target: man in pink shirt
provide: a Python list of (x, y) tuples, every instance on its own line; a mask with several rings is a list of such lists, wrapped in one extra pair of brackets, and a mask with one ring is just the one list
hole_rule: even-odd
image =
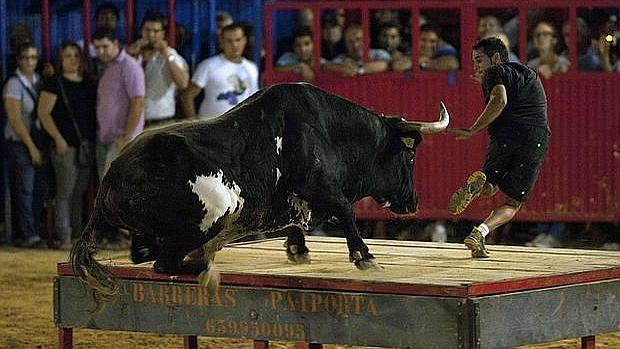
[(122, 49), (114, 30), (105, 28), (97, 30), (93, 35), (92, 40), (97, 57), (105, 64), (105, 69), (98, 83), (97, 102), (97, 166), (99, 178), (102, 179), (110, 164), (118, 155), (125, 145), (142, 132), (144, 125), (144, 112), (145, 82), (144, 73), (139, 63)]

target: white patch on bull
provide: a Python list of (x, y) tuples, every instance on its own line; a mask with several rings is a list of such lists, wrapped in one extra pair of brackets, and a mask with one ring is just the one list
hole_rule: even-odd
[(282, 147), (282, 137), (277, 137), (275, 138), (276, 144), (276, 151), (277, 155), (280, 155)]
[(298, 197), (293, 195), (289, 196), (288, 201), (293, 207), (297, 211), (297, 215), (300, 219), (301, 224), (304, 229), (309, 230), (309, 225), (311, 218), (311, 211), (308, 206), (308, 202), (303, 199)]
[(244, 200), (241, 196), (241, 188), (233, 181), (231, 186), (223, 183), (223, 172), (220, 170), (214, 175), (207, 176), (203, 175), (197, 176), (195, 182), (188, 181), (191, 189), (198, 197), (206, 212), (200, 225), (200, 229), (206, 233), (213, 225), (216, 221), (227, 213), (231, 214), (237, 212), (237, 217), (243, 206)]
[(276, 186), (278, 182), (280, 177), (281, 177), (281, 173), (279, 169), (280, 168), (276, 168)]

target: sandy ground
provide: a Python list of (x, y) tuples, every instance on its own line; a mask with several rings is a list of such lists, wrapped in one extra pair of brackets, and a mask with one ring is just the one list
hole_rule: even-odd
[[(57, 348), (57, 333), (53, 321), (52, 280), (56, 273), (56, 263), (66, 260), (68, 252), (55, 250), (34, 250), (0, 247), (0, 284), (2, 288), (0, 295), (0, 348), (14, 349), (23, 348)], [(121, 348), (183, 348), (183, 339), (177, 336), (75, 329), (74, 334), (74, 348), (116, 349)], [(228, 340), (215, 338), (199, 337), (199, 348), (252, 348), (252, 341)], [(620, 332), (603, 335), (596, 337), (597, 348), (620, 348)], [(558, 349), (579, 348), (581, 342), (577, 339), (523, 347), (522, 348), (549, 348)], [(272, 342), (270, 348), (280, 349), (293, 348), (293, 344)], [(351, 348), (341, 346), (325, 345), (326, 349)], [(107, 256), (103, 252), (100, 256)]]

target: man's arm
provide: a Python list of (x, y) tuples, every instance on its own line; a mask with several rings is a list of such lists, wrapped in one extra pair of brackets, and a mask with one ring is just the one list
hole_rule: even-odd
[(186, 117), (192, 119), (196, 119), (197, 117), (195, 108), (194, 103), (195, 98), (200, 94), (201, 88), (194, 83), (190, 81), (188, 87), (183, 91), (181, 99), (184, 112)]
[(508, 102), (507, 98), (506, 87), (502, 84), (498, 84), (491, 90), (489, 101), (483, 111), (472, 126), (466, 129), (449, 129), (448, 131), (455, 134), (459, 140), (460, 139), (465, 140), (485, 129), (501, 114)]
[(436, 71), (440, 71), (459, 70), (459, 62), (457, 58), (453, 56), (442, 56), (429, 61), (427, 66), (432, 70)]
[(189, 84), (189, 73), (181, 66), (175, 61), (167, 60), (166, 64), (170, 71), (172, 79), (179, 89), (183, 90), (187, 88)]
[(126, 144), (130, 141), (133, 134), (139, 123), (141, 115), (143, 111), (144, 107), (144, 97), (135, 97), (130, 100), (130, 106), (129, 113), (127, 121), (125, 125), (123, 134), (117, 139), (116, 143), (119, 150), (123, 149)]

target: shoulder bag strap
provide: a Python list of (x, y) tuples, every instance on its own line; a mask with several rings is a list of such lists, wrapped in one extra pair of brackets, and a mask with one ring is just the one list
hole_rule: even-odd
[(26, 91), (31, 98), (33, 102), (34, 106), (33, 112), (31, 114), (31, 122), (36, 122), (36, 112), (38, 103), (38, 99), (36, 96), (35, 92), (30, 89), (22, 80), (17, 74), (14, 75), (19, 82)]
[(82, 139), (82, 136), (78, 126), (75, 120), (72, 108), (71, 108), (62, 82), (62, 78), (61, 77), (57, 77), (57, 81), (59, 85), (63, 101), (66, 107), (69, 114), (69, 116), (73, 123), (77, 135), (80, 140)]

